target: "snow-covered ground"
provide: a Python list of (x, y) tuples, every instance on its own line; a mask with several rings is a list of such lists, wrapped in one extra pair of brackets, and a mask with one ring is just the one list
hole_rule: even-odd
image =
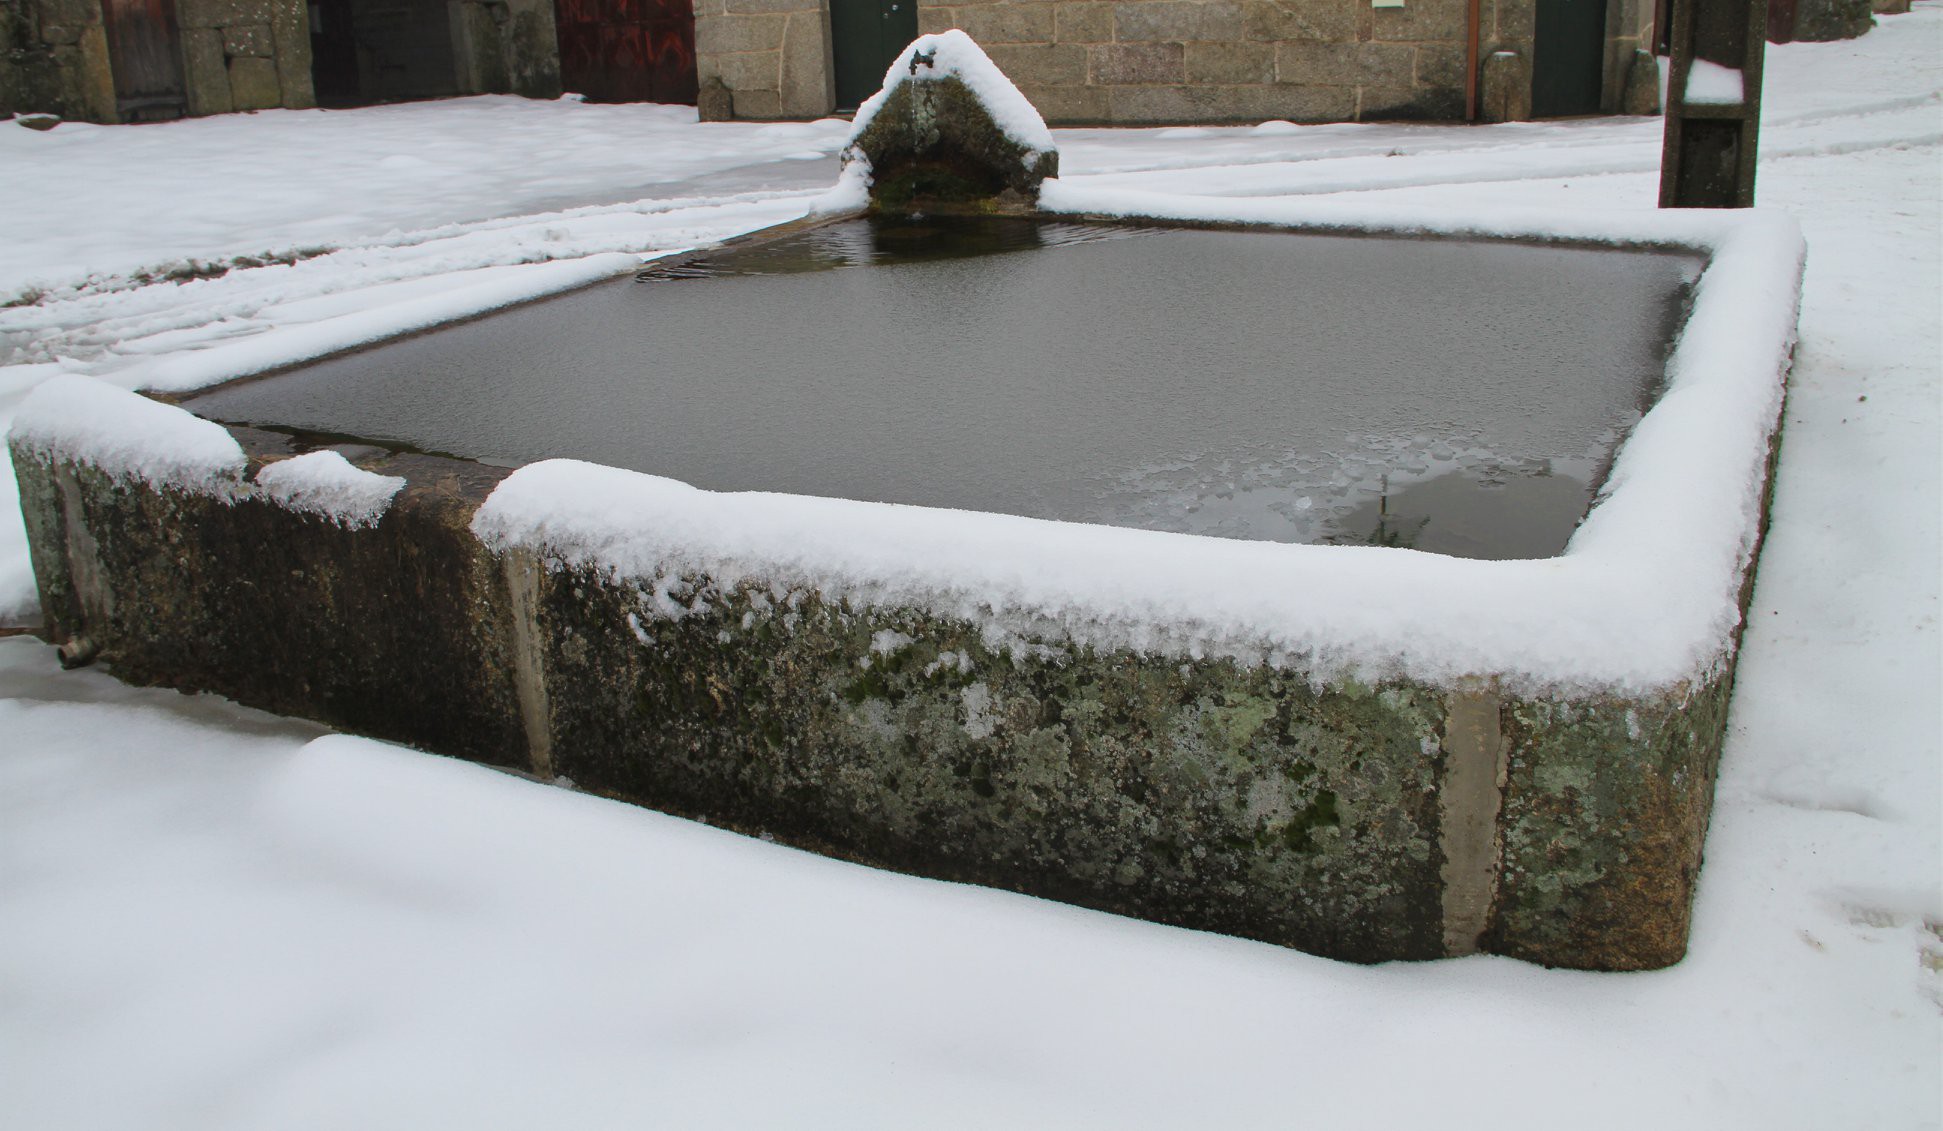
[[(545, 786), (197, 698), (125, 688), (101, 672), (61, 673), (38, 642), (0, 639), (0, 1123), (35, 1128), (635, 1127), (1189, 1127), (1352, 1126), (1907, 1128), (1943, 1122), (1943, 771), (1938, 614), (1943, 282), (1943, 8), (1926, 1), (1857, 42), (1770, 48), (1759, 195), (1803, 224), (1809, 264), (1774, 517), (1746, 642), (1688, 961), (1640, 976), (1550, 972), (1491, 957), (1366, 969), (1012, 896), (873, 872)], [(0, 128), (0, 318), (0, 420), (42, 379), (73, 370), (128, 384), (205, 371), (215, 349), (305, 350), (549, 285), (545, 279), (717, 239), (799, 214), (833, 181), (843, 123), (699, 125), (683, 110), (481, 98), (343, 112), (267, 112), (148, 127)], [(1376, 126), (1054, 131), (1070, 183), (1207, 195), (1323, 194), (1424, 207), (1652, 208), (1659, 122), (1606, 119), (1472, 128)], [(26, 618), (33, 601), (18, 519), (0, 519), (0, 625)]]

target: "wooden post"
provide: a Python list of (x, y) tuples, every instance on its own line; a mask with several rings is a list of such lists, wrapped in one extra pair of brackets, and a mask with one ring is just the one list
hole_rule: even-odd
[(1767, 8), (1767, 0), (1672, 0), (1669, 40), (1671, 53), (1659, 207), (1752, 207), (1754, 196)]

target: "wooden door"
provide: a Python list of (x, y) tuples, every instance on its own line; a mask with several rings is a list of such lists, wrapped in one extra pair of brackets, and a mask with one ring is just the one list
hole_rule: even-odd
[(1599, 113), (1602, 90), (1606, 15), (1606, 0), (1537, 0), (1533, 71), (1532, 108), (1533, 117), (1558, 117)]
[(102, 8), (114, 79), (118, 117), (125, 122), (180, 118), (186, 113), (186, 99), (173, 0), (103, 0)]
[(698, 86), (694, 47), (694, 14), (691, 0), (555, 0), (556, 24), (564, 88), (598, 102), (652, 102), (694, 105), (697, 100)]
[(918, 34), (916, 0), (831, 0), (831, 21), (837, 106), (840, 111), (853, 109), (879, 89), (889, 65)]

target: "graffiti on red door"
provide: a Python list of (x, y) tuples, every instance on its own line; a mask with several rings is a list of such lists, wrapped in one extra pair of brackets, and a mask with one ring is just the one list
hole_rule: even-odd
[(695, 104), (698, 89), (694, 50), (694, 22), (692, 0), (556, 0), (557, 28), (564, 87), (599, 102), (644, 101)]

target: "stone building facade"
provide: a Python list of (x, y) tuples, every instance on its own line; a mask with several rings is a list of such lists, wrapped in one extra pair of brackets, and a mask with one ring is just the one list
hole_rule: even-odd
[(313, 106), (309, 36), (304, 5), (296, 0), (177, 0), (156, 4), (131, 3), (126, 0), (0, 0), (0, 111), (55, 113), (67, 118), (112, 123), (280, 107)]
[(40, 111), (96, 121), (116, 121), (114, 87), (102, 11), (96, 0), (0, 0), (0, 113)]
[(601, 100), (699, 101), (705, 118), (803, 119), (847, 108), (875, 86), (895, 52), (918, 33), (963, 28), (1055, 124), (1503, 120), (1582, 113), (1650, 113), (1657, 109), (1657, 68), (1651, 56), (1655, 0), (0, 0), (0, 112), (44, 111), (97, 122), (134, 121), (280, 107), (334, 106), (489, 91), (552, 98), (568, 88)]
[[(552, 0), (296, 0), (0, 0), (0, 114), (39, 112), (106, 124), (277, 108), (316, 107), (327, 80), (339, 83), (337, 105), (415, 97), (496, 92), (553, 98), (561, 92)], [(312, 45), (344, 45), (341, 65), (319, 68)], [(360, 20), (362, 33), (333, 37), (333, 20), (348, 24)]]
[(313, 105), (309, 35), (303, 6), (281, 0), (178, 0), (176, 11), (180, 30), (187, 114), (192, 116), (283, 107), (307, 108)]
[[(975, 39), (1053, 124), (1137, 124), (1299, 121), (1518, 119), (1533, 114), (1534, 67), (1553, 49), (1541, 42), (1541, 0), (1478, 0), (1477, 43), (1472, 45), (1467, 0), (943, 0), (916, 4), (918, 32), (962, 28)], [(831, 0), (696, 0), (696, 50), (702, 88), (721, 92), (726, 109), (739, 118), (807, 117), (836, 106), (833, 76), (846, 45), (829, 34)], [(1571, 46), (1580, 56), (1559, 65), (1592, 85), (1578, 113), (1652, 112), (1657, 109), (1657, 71), (1650, 53), (1656, 6), (1649, 0), (1606, 0), (1597, 26)], [(1466, 78), (1472, 58), (1478, 71), (1475, 87)]]

